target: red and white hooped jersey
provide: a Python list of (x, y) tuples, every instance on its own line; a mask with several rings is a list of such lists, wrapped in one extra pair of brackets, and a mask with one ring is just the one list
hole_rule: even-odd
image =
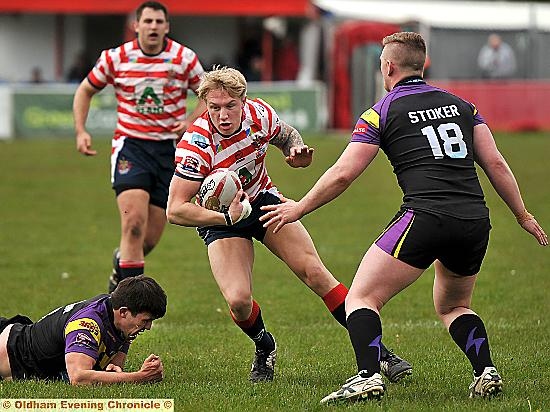
[(159, 54), (153, 56), (144, 54), (136, 39), (115, 48), (104, 50), (87, 78), (94, 87), (102, 89), (108, 84), (113, 84), (118, 104), (117, 106), (118, 118), (114, 137), (121, 136), (152, 140), (178, 139), (177, 134), (170, 131), (175, 121), (184, 120), (186, 113), (186, 100), (188, 88), (196, 92), (200, 82), (200, 77), (204, 71), (195, 52), (168, 38), (164, 48)]
[(190, 180), (202, 181), (212, 170), (219, 168), (227, 168), (236, 172), (239, 176), (244, 190), (249, 196), (252, 202), (262, 192), (268, 191), (278, 195), (278, 191), (271, 181), (265, 165), (265, 158), (269, 142), (274, 137), (278, 135), (281, 129), (279, 118), (274, 109), (261, 99), (247, 99), (244, 104), (242, 123), (240, 129), (229, 137), (222, 136), (211, 123), (208, 112), (199, 117), (186, 132), (177, 146), (175, 156), (176, 166), (175, 175)]

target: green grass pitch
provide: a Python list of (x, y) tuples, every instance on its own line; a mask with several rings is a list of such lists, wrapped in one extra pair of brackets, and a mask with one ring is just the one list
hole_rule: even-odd
[[(473, 307), (484, 319), (490, 335), (493, 359), (504, 379), (504, 394), (492, 401), (467, 398), (471, 375), (470, 366), (436, 318), (431, 301), (433, 270), (429, 269), (419, 281), (391, 301), (382, 311), (385, 344), (414, 364), (414, 375), (400, 384), (389, 384), (385, 398), (379, 403), (364, 403), (347, 407), (323, 407), (318, 400), (341, 385), (356, 369), (348, 334), (331, 318), (321, 301), (280, 262), (258, 243), (254, 274), (254, 296), (261, 305), (266, 325), (275, 335), (280, 346), (275, 382), (253, 385), (247, 381), (254, 346), (231, 321), (228, 311), (211, 275), (204, 246), (193, 229), (169, 226), (156, 250), (147, 258), (146, 272), (155, 277), (168, 293), (168, 314), (134, 342), (129, 356), (128, 369), (137, 369), (150, 352), (158, 353), (164, 361), (166, 376), (162, 383), (151, 385), (117, 385), (109, 387), (73, 387), (60, 383), (28, 382), (0, 382), (0, 398), (174, 398), (176, 411), (318, 411), (343, 409), (369, 411), (545, 411), (550, 407), (550, 302), (550, 249), (540, 247), (519, 225), (480, 172), (491, 214), (493, 228), (488, 253), (474, 294)], [(94, 140), (100, 155), (87, 159), (76, 152), (73, 140), (51, 138), (0, 143), (1, 176), (0, 185), (0, 315), (26, 314), (35, 319), (60, 305), (106, 291), (112, 251), (119, 239), (118, 214), (109, 181), (109, 139)], [(336, 277), (348, 285), (364, 252), (399, 207), (402, 198), (386, 158), (381, 152), (371, 167), (341, 197), (303, 219), (316, 244), (323, 260)], [(548, 166), (550, 137), (543, 134), (498, 134), (496, 142), (514, 170), (529, 209), (550, 232), (550, 172)], [(347, 135), (306, 135), (305, 141), (316, 149), (314, 164), (308, 169), (290, 169), (279, 151), (272, 146), (267, 160), (271, 177), (286, 197), (300, 198), (341, 153), (347, 142)]]

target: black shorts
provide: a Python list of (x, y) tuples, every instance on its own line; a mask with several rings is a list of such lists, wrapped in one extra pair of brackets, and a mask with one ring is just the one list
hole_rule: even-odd
[(129, 189), (142, 189), (150, 193), (150, 203), (166, 210), (169, 187), (174, 171), (175, 140), (155, 141), (122, 137), (112, 141), (111, 170), (111, 176), (112, 186), (117, 196), (122, 192)]
[(7, 351), (9, 359), (12, 378), (14, 380), (26, 379), (34, 376), (33, 369), (26, 366), (29, 357), (25, 349), (27, 346), (22, 343), (21, 339), (23, 335), (23, 330), (33, 323), (27, 316), (18, 315), (8, 319), (4, 318), (0, 318), (0, 332), (5, 329), (8, 325), (12, 324), (7, 341)]
[(39, 363), (32, 348), (36, 343), (31, 341), (30, 328), (34, 327), (30, 324), (14, 323), (10, 331), (7, 342), (7, 350), (10, 363), (10, 367), (13, 380), (34, 379), (57, 380), (62, 380), (69, 383), (64, 361), (64, 355), (62, 351), (59, 357), (48, 359), (44, 359)]
[(259, 222), (259, 218), (267, 212), (260, 209), (263, 206), (282, 203), (280, 198), (272, 193), (264, 192), (257, 197), (252, 203), (252, 213), (245, 219), (232, 226), (224, 226), (220, 225), (204, 227), (198, 227), (197, 230), (199, 235), (203, 240), (207, 246), (214, 241), (218, 239), (236, 237), (245, 238), (251, 240), (254, 238), (262, 242), (264, 238), (267, 228), (263, 227), (263, 222)]
[(470, 220), (409, 209), (404, 209), (397, 213), (375, 242), (385, 252), (406, 263), (417, 268), (424, 269), (428, 268), (435, 260), (439, 260), (446, 268), (459, 275), (468, 276), (478, 274), (487, 249), (491, 227), (489, 218)]

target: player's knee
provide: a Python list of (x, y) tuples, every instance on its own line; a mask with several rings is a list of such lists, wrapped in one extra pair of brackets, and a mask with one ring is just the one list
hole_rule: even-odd
[(461, 311), (465, 309), (470, 309), (466, 306), (462, 305), (448, 305), (438, 303), (434, 303), (434, 306), (436, 313), (441, 320), (445, 321), (446, 318), (454, 316), (454, 312), (457, 311)]
[(383, 299), (375, 293), (371, 292), (365, 293), (359, 293), (351, 288), (348, 293), (346, 297), (345, 302), (346, 311), (349, 315), (349, 312), (355, 310), (355, 308), (364, 307), (379, 311), (381, 310), (385, 303)]
[(229, 307), (231, 311), (237, 318), (241, 319), (246, 317), (250, 314), (252, 307), (252, 302), (251, 295), (243, 292), (244, 293), (236, 293), (226, 296), (226, 300)]

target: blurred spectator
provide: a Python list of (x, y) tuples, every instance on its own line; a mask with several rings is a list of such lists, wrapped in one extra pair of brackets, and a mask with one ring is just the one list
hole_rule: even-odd
[(274, 56), (274, 70), (275, 80), (296, 80), (300, 66), (298, 48), (293, 40), (287, 37), (285, 37), (282, 41), (280, 48), (279, 47)]
[(255, 33), (258, 35), (251, 35), (249, 34), (247, 38), (243, 39), (240, 45), (237, 57), (237, 67), (243, 74), (248, 81), (260, 81), (262, 76), (262, 65), (263, 67), (262, 51), (260, 43), (260, 33)]
[(67, 82), (75, 82), (80, 83), (89, 73), (93, 66), (87, 57), (86, 53), (82, 52), (76, 56), (73, 64), (69, 70), (67, 77)]
[(319, 9), (315, 7), (308, 7), (308, 21), (302, 27), (299, 34), (299, 57), (300, 67), (297, 76), (297, 81), (306, 84), (311, 82), (317, 78), (319, 74), (325, 72), (325, 61), (321, 57), (322, 24), (320, 20)]
[(35, 84), (45, 83), (44, 82), (44, 80), (41, 67), (36, 66), (32, 68), (29, 82)]
[(262, 81), (263, 61), (263, 57), (260, 55), (252, 55), (248, 63), (248, 67), (246, 71), (245, 70), (247, 81)]
[(496, 79), (501, 78), (509, 78), (513, 76), (516, 70), (516, 59), (513, 49), (506, 43), (502, 41), (501, 37), (497, 34), (493, 33), (488, 38), (487, 44), (482, 47), (478, 56), (478, 65), (481, 70), (484, 78), (492, 78)]

